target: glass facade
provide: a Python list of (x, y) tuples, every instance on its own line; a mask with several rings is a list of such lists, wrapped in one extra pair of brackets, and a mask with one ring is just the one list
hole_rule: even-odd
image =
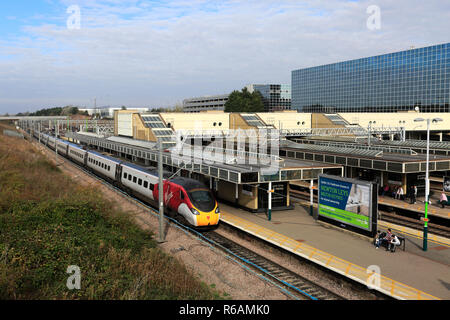
[(256, 90), (260, 92), (263, 97), (263, 100), (265, 111), (268, 112), (284, 110), (291, 110), (291, 85), (283, 84), (273, 84), (261, 85), (255, 84), (252, 86), (252, 90)]
[(296, 70), (292, 71), (292, 108), (304, 112), (322, 112), (326, 113), (347, 112), (391, 112), (411, 110), (418, 106), (421, 112), (450, 112), (450, 43), (438, 45), (348, 61)]

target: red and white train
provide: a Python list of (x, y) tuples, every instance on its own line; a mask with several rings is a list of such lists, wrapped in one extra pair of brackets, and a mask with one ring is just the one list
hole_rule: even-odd
[[(118, 187), (155, 206), (158, 206), (159, 192), (158, 182), (159, 184), (158, 172), (155, 170), (149, 170), (135, 164), (125, 162), (103, 154), (90, 150), (85, 150), (75, 144), (41, 133), (41, 142), (53, 149), (57, 147), (58, 153), (85, 167), (113, 183)], [(182, 177), (175, 177), (168, 180), (166, 176), (163, 182), (163, 197), (165, 208), (169, 214), (177, 214), (183, 217), (189, 225), (200, 228), (218, 226), (220, 219), (220, 212), (217, 201), (211, 191), (202, 183), (193, 179)], [(38, 133), (34, 133), (37, 139)]]

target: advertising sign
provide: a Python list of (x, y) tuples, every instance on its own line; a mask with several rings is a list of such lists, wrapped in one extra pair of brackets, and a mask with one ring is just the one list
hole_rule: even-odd
[(318, 212), (319, 218), (331, 219), (336, 224), (342, 227), (347, 228), (360, 230), (367, 234), (373, 234), (376, 228), (377, 210), (377, 193), (372, 191), (377, 189), (373, 182), (362, 181), (353, 179), (343, 178), (337, 176), (319, 175), (319, 207)]
[(443, 185), (443, 190), (446, 192), (450, 192), (450, 176), (444, 176)]

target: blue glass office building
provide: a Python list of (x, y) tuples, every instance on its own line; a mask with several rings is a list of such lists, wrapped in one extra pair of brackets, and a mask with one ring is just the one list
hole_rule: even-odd
[(292, 71), (292, 109), (297, 109), (301, 112), (323, 112), (327, 113), (344, 112), (391, 112), (411, 110), (418, 106), (422, 112), (450, 112), (450, 43), (438, 45), (342, 62)]
[(265, 112), (271, 112), (291, 109), (291, 85), (285, 84), (252, 84), (247, 86), (247, 89), (251, 92), (256, 90), (260, 92), (263, 98)]

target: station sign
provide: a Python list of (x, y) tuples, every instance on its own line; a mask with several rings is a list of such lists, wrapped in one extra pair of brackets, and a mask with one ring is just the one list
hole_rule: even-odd
[(318, 195), (319, 199), (318, 218), (325, 221), (340, 227), (369, 236), (374, 236), (377, 228), (377, 220), (378, 214), (377, 209), (378, 205), (377, 190), (376, 184), (372, 182), (321, 174), (319, 177)]

